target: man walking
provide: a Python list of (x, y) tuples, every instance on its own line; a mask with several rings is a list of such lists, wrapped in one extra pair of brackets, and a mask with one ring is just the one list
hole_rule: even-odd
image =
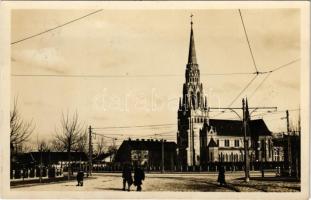
[(146, 179), (145, 178), (145, 174), (143, 170), (140, 166), (137, 165), (135, 168), (134, 177), (134, 185), (137, 186), (137, 191), (141, 191), (142, 190), (141, 186), (142, 184), (142, 180)]
[(132, 176), (132, 172), (131, 167), (129, 164), (125, 164), (123, 168), (122, 176), (123, 180), (123, 191), (127, 190), (126, 189), (126, 182), (128, 185), (128, 191), (130, 191), (130, 188), (133, 182)]
[(218, 181), (220, 185), (221, 186), (226, 185), (225, 176), (225, 169), (222, 163), (220, 161), (219, 166), (219, 170)]
[(78, 182), (77, 186), (83, 186), (84, 172), (80, 170), (77, 174), (77, 182)]

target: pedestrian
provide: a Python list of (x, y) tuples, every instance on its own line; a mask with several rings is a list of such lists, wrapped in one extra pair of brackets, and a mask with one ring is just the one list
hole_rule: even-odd
[(130, 188), (133, 183), (132, 174), (132, 172), (131, 165), (127, 164), (126, 163), (123, 167), (122, 175), (123, 181), (123, 191), (127, 190), (126, 189), (126, 182), (128, 185), (128, 191), (130, 191)]
[(141, 185), (142, 185), (142, 181), (145, 179), (145, 175), (144, 171), (141, 166), (137, 165), (135, 168), (134, 177), (134, 185), (137, 186), (137, 191), (141, 191), (142, 190)]
[(77, 186), (83, 186), (84, 173), (81, 169), (77, 174), (77, 182), (78, 182)]
[(219, 166), (219, 170), (218, 181), (220, 185), (221, 186), (226, 185), (225, 176), (225, 169), (222, 163), (220, 161)]

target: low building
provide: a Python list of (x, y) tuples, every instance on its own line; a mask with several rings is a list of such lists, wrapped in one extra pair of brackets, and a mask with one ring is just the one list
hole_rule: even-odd
[(177, 160), (177, 156), (176, 152), (177, 146), (175, 142), (169, 142), (165, 140), (163, 141), (150, 139), (146, 140), (142, 139), (141, 140), (137, 139), (135, 140), (129, 139), (123, 141), (116, 154), (115, 159), (115, 163), (120, 166), (125, 163), (131, 163), (132, 165), (139, 164), (144, 166), (150, 170), (160, 170), (162, 162), (162, 152), (164, 155), (164, 166), (165, 170), (175, 170)]
[[(10, 175), (13, 180), (13, 178), (17, 179), (21, 177), (33, 177), (38, 176), (39, 168), (41, 167), (43, 171), (43, 177), (48, 173), (48, 171), (52, 172), (52, 171), (48, 169), (53, 169), (53, 172), (54, 173), (60, 173), (63, 171), (67, 171), (68, 167), (69, 159), (67, 152), (52, 152), (46, 151), (48, 152), (31, 152), (27, 153), (17, 154), (12, 157)], [(87, 168), (88, 156), (83, 152), (70, 152), (70, 158), (71, 162), (72, 172), (79, 170), (77, 169), (82, 169), (86, 170)], [(53, 177), (52, 173), (50, 176)]]

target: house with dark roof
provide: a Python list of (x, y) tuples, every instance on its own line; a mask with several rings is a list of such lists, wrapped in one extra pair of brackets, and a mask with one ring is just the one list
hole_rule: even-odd
[(115, 156), (115, 164), (121, 165), (127, 163), (134, 165), (137, 164), (145, 166), (148, 170), (160, 170), (161, 168), (162, 152), (164, 156), (164, 166), (165, 170), (173, 170), (176, 165), (177, 159), (177, 154), (176, 152), (177, 146), (175, 142), (169, 142), (165, 140), (161, 141), (162, 140), (144, 139), (140, 139), (142, 140), (137, 139), (135, 140), (129, 139), (123, 141), (117, 152)]

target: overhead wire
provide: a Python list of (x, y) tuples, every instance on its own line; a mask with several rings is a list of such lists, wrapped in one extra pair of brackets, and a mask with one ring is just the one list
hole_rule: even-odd
[(243, 18), (242, 14), (240, 9), (238, 9), (240, 16), (243, 27), (243, 28), (247, 42), (251, 56), (253, 63), (253, 64), (255, 68), (256, 72), (258, 72), (258, 71), (255, 60), (252, 49), (250, 43), (246, 29)]
[(130, 128), (145, 127), (158, 127), (169, 126), (176, 125), (176, 123), (169, 123), (165, 124), (156, 124), (142, 125), (126, 126), (115, 126), (99, 127), (95, 127), (91, 129), (103, 129), (101, 130), (108, 129), (119, 129)]
[[(16, 77), (45, 77), (64, 78), (147, 78), (166, 77), (178, 77), (185, 76), (182, 74), (143, 74), (131, 75), (127, 74), (121, 75), (106, 75), (82, 74), (23, 74), (13, 73), (15, 74), (11, 74), (11, 76)], [(250, 75), (255, 73), (219, 73), (215, 74), (211, 73), (212, 74), (206, 73), (204, 74), (200, 74), (203, 76), (218, 76), (237, 75)]]
[(78, 21), (92, 15), (102, 11), (104, 9), (101, 9), (97, 10), (93, 12), (89, 13), (78, 18), (74, 19), (62, 24), (46, 30), (33, 35), (31, 35), (22, 39), (20, 39), (11, 43), (11, 45), (15, 45), (16, 44), (33, 38), (44, 34), (49, 32), (60, 28), (70, 24), (74, 22)]
[(271, 74), (272, 73), (268, 73), (261, 82), (250, 95), (249, 98), (250, 100), (256, 92), (263, 84)]

